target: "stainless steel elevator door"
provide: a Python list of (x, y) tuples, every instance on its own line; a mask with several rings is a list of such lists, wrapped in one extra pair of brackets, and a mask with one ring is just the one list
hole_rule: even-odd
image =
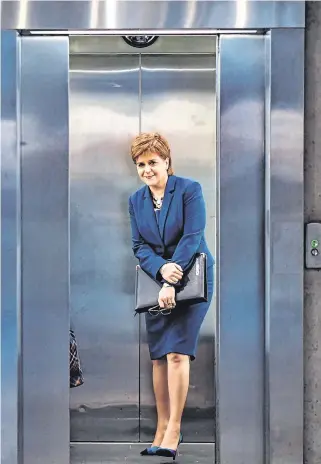
[[(195, 54), (138, 55), (88, 55), (70, 56), (70, 232), (71, 318), (79, 345), (79, 350), (84, 369), (85, 385), (71, 391), (71, 441), (150, 441), (156, 428), (155, 403), (152, 389), (151, 366), (146, 342), (144, 317), (133, 319), (134, 278), (135, 260), (132, 254), (127, 203), (128, 196), (140, 186), (134, 166), (129, 155), (130, 139), (140, 131), (159, 130), (171, 143), (175, 173), (201, 181), (207, 206), (207, 240), (214, 255), (215, 247), (215, 118), (215, 56)], [(214, 335), (214, 299), (201, 331), (197, 357), (192, 364), (190, 388), (183, 420), (185, 440), (193, 442), (214, 442)]]
[(127, 203), (129, 194), (138, 187), (128, 150), (130, 140), (139, 130), (139, 73), (137, 56), (107, 57), (81, 56), (70, 60), (70, 287), (71, 319), (79, 346), (79, 351), (84, 370), (85, 384), (71, 392), (71, 441), (139, 441), (139, 319), (133, 317), (132, 300), (134, 289), (133, 271), (135, 267), (135, 261), (132, 255)]
[[(171, 146), (174, 171), (177, 175), (196, 179), (201, 183), (207, 207), (207, 220), (206, 235), (211, 251), (215, 257), (215, 144), (216, 137), (215, 86), (215, 56), (211, 55), (149, 55), (141, 57), (141, 131), (159, 131), (167, 137)], [(193, 442), (213, 442), (215, 425), (214, 396), (214, 299), (201, 330), (196, 360), (191, 363), (190, 387), (183, 419), (183, 428), (185, 440)], [(142, 318), (141, 331), (140, 407), (141, 413), (141, 439), (149, 441), (153, 435), (156, 420), (151, 378), (151, 368), (145, 334), (145, 324)]]

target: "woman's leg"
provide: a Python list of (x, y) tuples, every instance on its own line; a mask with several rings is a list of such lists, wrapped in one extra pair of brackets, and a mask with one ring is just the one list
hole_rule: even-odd
[(190, 363), (189, 356), (175, 353), (171, 353), (167, 355), (168, 375), (168, 385), (170, 408), (170, 415), (168, 425), (161, 446), (165, 448), (176, 449), (178, 444), (182, 415), (186, 400), (189, 385)]
[(156, 403), (157, 415), (157, 428), (154, 440), (152, 446), (160, 446), (162, 441), (168, 424), (169, 418), (169, 402), (168, 385), (167, 362), (166, 360), (153, 360), (153, 385)]

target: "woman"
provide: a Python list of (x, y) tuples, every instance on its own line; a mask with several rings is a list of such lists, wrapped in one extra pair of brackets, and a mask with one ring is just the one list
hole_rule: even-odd
[[(189, 385), (190, 360), (195, 360), (197, 342), (201, 325), (210, 305), (213, 291), (213, 268), (214, 260), (207, 246), (204, 235), (205, 223), (205, 206), (200, 183), (173, 175), (170, 148), (167, 141), (157, 133), (144, 133), (135, 138), (131, 147), (131, 155), (140, 178), (146, 185), (129, 197), (129, 210), (131, 222), (133, 251), (144, 271), (163, 283), (158, 300), (161, 311), (157, 316), (146, 313), (146, 325), (149, 349), (153, 367), (153, 383), (157, 413), (157, 428), (152, 446), (142, 451), (140, 455), (156, 455), (176, 458), (177, 447), (182, 440), (181, 430), (181, 420)], [(185, 272), (193, 261), (195, 253), (206, 252), (208, 265), (208, 302), (194, 304), (181, 304), (175, 308), (175, 293)]]

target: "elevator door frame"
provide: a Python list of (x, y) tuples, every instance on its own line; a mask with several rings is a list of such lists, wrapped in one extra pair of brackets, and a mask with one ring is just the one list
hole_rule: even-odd
[[(249, 2), (249, 8), (256, 8), (256, 15), (244, 14), (244, 21), (241, 27), (265, 27), (265, 62), (266, 66), (265, 115), (265, 244), (265, 351), (264, 418), (265, 452), (261, 462), (276, 463), (282, 460), (301, 464), (303, 453), (303, 233), (303, 146), (304, 42), (304, 2), (270, 2), (266, 10), (260, 10), (259, 2)], [(19, 2), (7, 2), (2, 21), (2, 27), (9, 30), (2, 31), (2, 51), (10, 54), (10, 60), (3, 61), (8, 55), (1, 54), (2, 90), (6, 89), (7, 98), (2, 101), (2, 127), (6, 129), (3, 133), (2, 144), (2, 198), (2, 270), (6, 269), (2, 297), (3, 307), (1, 324), (2, 338), (2, 400), (5, 391), (11, 393), (6, 402), (2, 401), (2, 417), (3, 437), (2, 456), (4, 464), (16, 464), (24, 461), (20, 407), (21, 389), (20, 314), (21, 308), (20, 247), (21, 243), (20, 160), (20, 145), (25, 142), (19, 139), (20, 129), (20, 63), (21, 53), (18, 29), (57, 29), (72, 26), (76, 28), (87, 27), (85, 16), (69, 12), (57, 22), (57, 15), (44, 20), (41, 2), (34, 2), (31, 14), (21, 23), (23, 15), (18, 15)], [(214, 21), (209, 15), (204, 20), (204, 26), (213, 30), (218, 27), (235, 28), (234, 15), (218, 14)], [(219, 439), (226, 431), (219, 427), (216, 459), (219, 463), (223, 446)], [(235, 464), (234, 456), (232, 452), (224, 457), (227, 464)], [(224, 411), (219, 410), (220, 406), (218, 399), (218, 426)], [(11, 77), (11, 86), (4, 82), (3, 77)], [(49, 447), (48, 456), (53, 457), (55, 450)], [(229, 2), (216, 2), (215, 8)], [(83, 1), (80, 8), (86, 8), (88, 2)], [(241, 31), (229, 31), (234, 37)], [(283, 345), (285, 334), (288, 343)], [(71, 2), (64, 2), (72, 9)], [(271, 6), (273, 13), (267, 14)], [(56, 6), (48, 5), (49, 9)]]

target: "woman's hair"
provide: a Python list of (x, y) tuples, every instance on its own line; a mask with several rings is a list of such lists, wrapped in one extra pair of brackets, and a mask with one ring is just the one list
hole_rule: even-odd
[(147, 153), (156, 153), (164, 160), (168, 159), (169, 163), (168, 171), (168, 175), (173, 175), (171, 155), (170, 147), (166, 139), (158, 133), (155, 132), (151, 133), (143, 133), (135, 137), (131, 145), (131, 155), (135, 164), (138, 157)]

